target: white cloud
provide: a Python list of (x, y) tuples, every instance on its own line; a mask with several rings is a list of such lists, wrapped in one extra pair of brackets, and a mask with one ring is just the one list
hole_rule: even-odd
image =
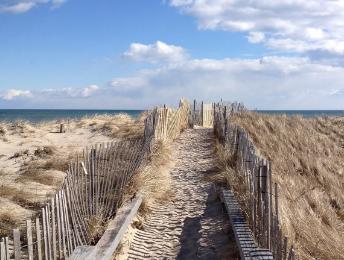
[(0, 1), (0, 13), (7, 13), (18, 14), (25, 13), (31, 10), (38, 5), (46, 4), (50, 4), (52, 8), (56, 8), (60, 6), (66, 2), (68, 0), (16, 0), (6, 1), (6, 0), (2, 2)]
[(20, 90), (14, 89), (10, 89), (4, 92), (5, 93), (0, 94), (0, 97), (5, 100), (12, 100), (18, 97), (31, 97), (33, 96), (31, 92), (32, 91), (26, 90)]
[(251, 43), (257, 43), (264, 42), (269, 47), (283, 51), (306, 52), (313, 52), (317, 51), (340, 55), (344, 55), (344, 1), (338, 0), (170, 0), (171, 5), (178, 8), (184, 13), (196, 17), (200, 29), (216, 30), (239, 31), (248, 33), (248, 38)]
[(95, 85), (91, 85), (87, 87), (82, 90), (81, 95), (84, 97), (88, 97), (92, 95), (92, 94), (100, 89), (99, 86)]
[(118, 78), (113, 79), (110, 83), (109, 83), (113, 90), (114, 90), (117, 92), (123, 92), (134, 91), (140, 89), (141, 89), (146, 86), (147, 86), (148, 83), (145, 77), (135, 76), (137, 77)]
[(247, 38), (248, 38), (249, 42), (254, 43), (259, 43), (264, 41), (265, 37), (264, 33), (260, 32), (250, 32)]
[(5, 6), (1, 8), (0, 9), (1, 13), (2, 12), (17, 14), (24, 13), (32, 9), (36, 4), (35, 2), (20, 2), (13, 5)]
[(120, 96), (135, 99), (135, 104), (158, 104), (176, 102), (180, 97), (195, 98), (215, 101), (221, 98), (232, 101), (237, 100), (242, 101), (251, 108), (280, 109), (343, 109), (344, 105), (338, 93), (342, 93), (344, 78), (344, 68), (316, 63), (307, 58), (270, 56), (259, 59), (224, 59), (220, 60), (208, 59), (193, 59), (182, 62), (168, 64), (155, 69), (145, 70), (127, 78), (114, 79), (109, 85), (116, 85), (116, 89), (126, 89), (133, 84), (136, 95), (131, 92), (108, 92), (115, 96)]
[(58, 8), (59, 7), (67, 1), (68, 0), (52, 0), (52, 8)]
[(158, 41), (153, 44), (146, 45), (139, 43), (132, 43), (127, 51), (123, 55), (123, 57), (132, 60), (136, 61), (153, 63), (164, 62), (176, 62), (184, 60), (187, 56), (186, 51), (181, 47), (173, 45), (170, 45), (160, 41)]
[[(22, 107), (29, 106), (34, 107), (73, 108), (145, 108), (160, 104), (176, 104), (179, 98), (185, 97), (191, 100), (195, 98), (210, 101), (216, 101), (220, 99), (242, 101), (250, 108), (271, 109), (344, 109), (343, 96), (344, 68), (337, 66), (320, 64), (307, 58), (270, 56), (259, 59), (190, 59), (174, 63), (163, 64), (154, 68), (139, 71), (127, 77), (120, 77), (112, 79), (107, 86), (100, 87), (93, 85), (83, 88), (73, 88), (51, 89), (31, 91), (9, 91), (0, 95), (4, 99), (11, 100), (11, 104), (15, 107)], [(15, 100), (17, 96), (27, 97), (31, 96), (30, 100), (25, 99)], [(9, 107), (9, 101), (5, 105)]]

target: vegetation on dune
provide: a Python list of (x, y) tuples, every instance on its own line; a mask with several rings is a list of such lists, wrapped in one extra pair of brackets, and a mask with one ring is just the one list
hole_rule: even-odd
[(149, 211), (151, 206), (160, 201), (163, 201), (171, 198), (171, 177), (169, 171), (172, 161), (172, 152), (170, 143), (161, 141), (157, 141), (154, 145), (153, 149), (151, 154), (147, 160), (146, 166), (142, 168), (138, 174), (134, 175), (133, 179), (129, 186), (129, 194), (140, 193), (144, 195), (143, 205), (141, 207), (141, 212)]
[(88, 125), (92, 131), (96, 132), (100, 132), (113, 138), (135, 138), (143, 136), (144, 126), (144, 116), (140, 116), (136, 119), (126, 114), (118, 114), (116, 115), (98, 115), (91, 117), (85, 117), (81, 119), (79, 125), (82, 126)]
[[(251, 112), (245, 112), (232, 117), (232, 122), (244, 128), (247, 132), (261, 155), (272, 162), (273, 181), (279, 184), (280, 190), (280, 218), (284, 234), (290, 238), (296, 246), (298, 255), (303, 259), (337, 259), (344, 255), (344, 166), (344, 118), (332, 117), (305, 118), (298, 116), (289, 117), (285, 115), (267, 115)], [(240, 185), (241, 181), (235, 173), (235, 159), (230, 157), (218, 146), (219, 159), (224, 170), (224, 176), (238, 195), (245, 209), (245, 204), (247, 191)]]
[[(49, 121), (37, 123), (31, 123), (23, 121), (0, 123), (0, 140), (7, 143), (7, 137), (10, 141), (7, 145), (13, 145), (14, 153), (5, 155), (1, 154), (0, 158), (7, 157), (6, 161), (11, 160), (18, 166), (16, 172), (8, 171), (1, 171), (0, 176), (9, 176), (4, 182), (0, 182), (0, 200), (8, 206), (2, 208), (0, 214), (0, 236), (11, 234), (13, 228), (19, 225), (16, 220), (19, 215), (22, 220), (29, 217), (45, 203), (47, 199), (53, 195), (61, 186), (70, 162), (75, 155), (83, 149), (83, 145), (68, 141), (75, 135), (78, 141), (81, 137), (87, 139), (86, 144), (91, 145), (99, 142), (98, 140), (105, 140), (142, 137), (144, 128), (144, 116), (135, 119), (125, 114), (118, 115), (100, 115), (73, 120), (69, 120), (65, 125), (68, 131), (62, 135), (58, 134), (59, 123), (67, 122), (67, 120), (55, 121)], [(89, 231), (91, 236), (95, 238), (95, 242), (101, 233), (99, 226), (105, 227), (104, 223), (99, 224), (97, 218), (90, 220), (94, 229)], [(60, 145), (57, 140), (63, 138), (63, 135), (69, 137), (66, 142)], [(18, 210), (23, 213), (18, 215)], [(17, 147), (21, 147), (20, 151)]]

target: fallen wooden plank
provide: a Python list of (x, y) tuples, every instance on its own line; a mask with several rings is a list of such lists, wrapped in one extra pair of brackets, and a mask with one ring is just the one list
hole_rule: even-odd
[(262, 259), (267, 260), (274, 259), (272, 253), (268, 250), (259, 248), (256, 243), (253, 237), (252, 232), (247, 224), (245, 219), (237, 202), (232, 191), (223, 189), (222, 188), (221, 197), (222, 200), (225, 205), (229, 219), (233, 229), (237, 245), (240, 253), (241, 259), (246, 260), (256, 259), (254, 260)]
[(112, 257), (129, 226), (137, 212), (141, 204), (143, 199), (142, 195), (140, 195), (134, 199), (130, 202), (121, 207), (116, 214), (116, 216), (109, 224), (106, 230), (101, 238), (98, 242), (96, 246), (81, 246), (76, 248), (73, 252), (69, 258), (69, 260), (85, 259), (86, 260), (97, 259), (108, 260), (113, 259)]

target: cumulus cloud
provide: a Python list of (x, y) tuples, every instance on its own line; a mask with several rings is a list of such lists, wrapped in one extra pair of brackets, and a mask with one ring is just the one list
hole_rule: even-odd
[(250, 32), (247, 38), (248, 38), (249, 42), (254, 43), (259, 43), (264, 41), (265, 37), (264, 33), (260, 32)]
[(24, 98), (32, 97), (32, 95), (31, 91), (27, 90), (20, 90), (14, 89), (10, 89), (4, 92), (5, 93), (0, 94), (0, 97), (4, 100), (12, 100), (18, 97), (26, 97)]
[(35, 2), (20, 2), (18, 3), (0, 8), (0, 11), (4, 12), (11, 13), (15, 14), (24, 13), (32, 9), (36, 4)]
[[(185, 97), (191, 100), (195, 98), (210, 101), (219, 100), (219, 99), (243, 101), (249, 108), (272, 109), (343, 109), (343, 96), (344, 68), (332, 65), (321, 64), (307, 58), (297, 57), (287, 57), (269, 56), (258, 59), (188, 59), (180, 62), (163, 64), (152, 68), (139, 71), (127, 77), (120, 77), (112, 79), (107, 86), (99, 87), (95, 85), (91, 85), (84, 88), (72, 88), (50, 89), (31, 91), (9, 91), (0, 95), (4, 99), (11, 100), (11, 104), (23, 107), (25, 104), (36, 107), (75, 108), (146, 108), (159, 104), (176, 104), (180, 97)], [(29, 99), (20, 99), (20, 103), (16, 103), (16, 96), (33, 97)]]
[(173, 45), (170, 45), (160, 41), (158, 41), (153, 44), (149, 44), (147, 45), (139, 43), (132, 43), (129, 48), (122, 56), (125, 58), (136, 61), (143, 62), (155, 63), (164, 62), (176, 62), (184, 60), (187, 56), (186, 51), (181, 47)]
[(239, 31), (248, 33), (248, 40), (252, 43), (258, 43), (263, 42), (269, 47), (283, 51), (306, 52), (320, 51), (338, 55), (344, 55), (344, 1), (332, 0), (233, 0), (170, 0), (171, 5), (180, 9), (184, 13), (196, 17), (200, 29), (218, 30)]
[(99, 86), (95, 85), (91, 85), (87, 87), (82, 90), (81, 95), (84, 97), (88, 97), (92, 95), (92, 94), (100, 89)]
[(52, 8), (56, 8), (60, 6), (66, 2), (68, 0), (14, 0), (10, 1), (6, 1), (0, 2), (0, 13), (7, 13), (18, 14), (25, 13), (29, 11), (38, 5), (45, 4), (50, 4)]
[(120, 92), (114, 90), (123, 89), (134, 89), (135, 93), (139, 93), (135, 102), (141, 104), (171, 103), (181, 97), (204, 99), (212, 101), (222, 98), (228, 100), (237, 100), (242, 101), (251, 108), (272, 109), (343, 109), (342, 96), (342, 83), (344, 79), (344, 68), (330, 65), (319, 64), (307, 58), (270, 56), (259, 59), (224, 59), (220, 60), (210, 59), (192, 59), (177, 63), (169, 64), (153, 69), (143, 71), (127, 78), (121, 78), (112, 80), (109, 85), (117, 87), (111, 90), (112, 95), (130, 98), (134, 98), (133, 93), (124, 91)]
[(123, 78), (116, 78), (112, 80), (109, 84), (114, 91), (119, 92), (125, 92), (136, 91), (145, 87), (148, 85), (148, 81), (147, 81), (146, 77), (141, 75), (142, 76), (138, 76)]

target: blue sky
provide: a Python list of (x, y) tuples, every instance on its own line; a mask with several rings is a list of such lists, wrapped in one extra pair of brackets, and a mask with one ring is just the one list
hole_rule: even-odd
[[(341, 101), (344, 96), (342, 57), (344, 50), (337, 45), (344, 44), (340, 10), (344, 10), (343, 5), (333, 6), (333, 1), (319, 1), (328, 8), (321, 8), (309, 1), (282, 1), (278, 4), (266, 0), (264, 5), (254, 1), (230, 1), (224, 0), (206, 1), (192, 0), (150, 1), (128, 0), (123, 1), (59, 0), (0, 0), (0, 108), (145, 108), (161, 102), (175, 104), (181, 96), (210, 100), (226, 99), (243, 101), (250, 107), (268, 109), (344, 109)], [(321, 11), (338, 19), (325, 18), (323, 13), (316, 17), (297, 18), (289, 25), (290, 19), (310, 11)]]

